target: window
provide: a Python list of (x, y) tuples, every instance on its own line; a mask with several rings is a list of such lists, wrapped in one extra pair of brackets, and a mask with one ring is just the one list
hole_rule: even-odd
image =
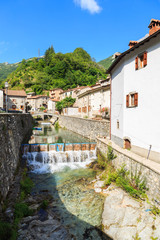
[(145, 67), (146, 65), (147, 67), (147, 52), (145, 52), (143, 53), (138, 55), (135, 59), (135, 70), (137, 70)]
[(126, 96), (126, 107), (137, 107), (138, 105), (138, 93), (131, 93), (127, 95)]
[(117, 129), (119, 129), (119, 120), (117, 120)]

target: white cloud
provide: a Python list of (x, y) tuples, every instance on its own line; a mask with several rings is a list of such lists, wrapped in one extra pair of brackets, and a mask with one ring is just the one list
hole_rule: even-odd
[(92, 14), (96, 13), (100, 13), (102, 9), (98, 4), (96, 1), (97, 0), (74, 0), (74, 2), (82, 8), (82, 9), (87, 10)]

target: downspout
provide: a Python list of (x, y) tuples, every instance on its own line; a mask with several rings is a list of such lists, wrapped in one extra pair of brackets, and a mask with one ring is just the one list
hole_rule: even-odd
[(109, 137), (110, 135), (110, 141), (111, 139), (111, 106), (112, 92), (112, 76), (110, 73), (110, 132)]

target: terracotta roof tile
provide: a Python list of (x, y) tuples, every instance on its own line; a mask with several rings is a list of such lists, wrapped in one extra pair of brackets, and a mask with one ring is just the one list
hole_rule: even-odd
[[(27, 97), (27, 95), (25, 91), (23, 90), (8, 90), (7, 93), (7, 95), (12, 96), (26, 97)], [(6, 90), (4, 91), (5, 93), (6, 95)]]

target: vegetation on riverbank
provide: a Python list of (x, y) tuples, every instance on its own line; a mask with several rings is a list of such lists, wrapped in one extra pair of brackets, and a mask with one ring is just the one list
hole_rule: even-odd
[(113, 167), (112, 162), (113, 159), (117, 157), (114, 155), (113, 150), (110, 145), (109, 147), (108, 145), (108, 151), (106, 155), (105, 155), (100, 152), (98, 153), (98, 157), (96, 165), (99, 169), (103, 170), (103, 171), (100, 176), (101, 176), (101, 180), (105, 181), (104, 182), (104, 187), (108, 186), (113, 182), (118, 186), (120, 187), (128, 193), (133, 197), (138, 199), (138, 198), (142, 199), (147, 198), (146, 191), (147, 190), (146, 183), (146, 179), (142, 178), (141, 173), (140, 171), (135, 173), (135, 175), (131, 174), (126, 170), (125, 165), (123, 165), (118, 169), (117, 170)]
[(70, 96), (71, 97), (67, 97), (60, 101), (56, 103), (56, 110), (57, 110), (61, 113), (63, 109), (64, 108), (68, 107), (72, 107), (76, 100), (77, 99), (73, 98)]
[[(24, 202), (25, 198), (29, 195), (33, 186), (33, 182), (32, 181), (27, 175), (27, 169), (24, 169), (24, 170), (21, 182), (20, 183), (21, 186), (20, 187), (21, 189), (19, 199), (15, 199), (14, 210), (13, 222), (9, 223), (4, 220), (6, 219), (0, 220), (0, 240), (15, 240), (17, 239), (17, 235), (18, 225), (22, 218), (33, 214), (33, 211), (29, 208), (28, 204)], [(7, 206), (5, 206), (4, 208), (4, 212), (6, 210)]]

